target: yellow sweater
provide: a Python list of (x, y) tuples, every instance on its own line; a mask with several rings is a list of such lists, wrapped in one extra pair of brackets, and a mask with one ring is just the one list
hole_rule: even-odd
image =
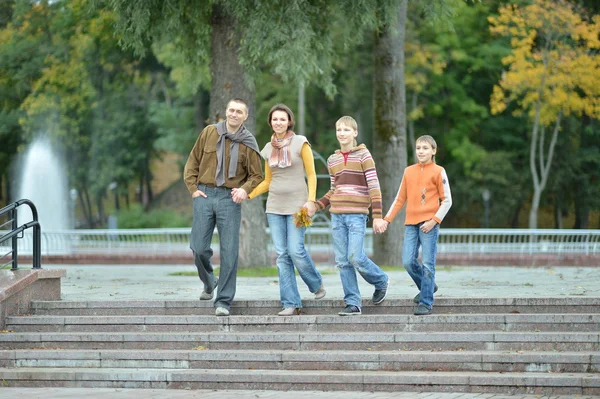
[(392, 222), (405, 203), (407, 203), (405, 225), (412, 225), (433, 219), (440, 224), (450, 208), (452, 204), (451, 192), (449, 182), (444, 168), (434, 163), (430, 163), (423, 165), (417, 163), (406, 168), (395, 200), (384, 219), (390, 223)]
[[(307, 142), (302, 146), (301, 155), (306, 175), (308, 186), (308, 200), (314, 202), (316, 197), (316, 189), (317, 181), (312, 150), (309, 144)], [(250, 200), (268, 191), (272, 180), (272, 172), (267, 159), (265, 162), (265, 179), (247, 196)]]

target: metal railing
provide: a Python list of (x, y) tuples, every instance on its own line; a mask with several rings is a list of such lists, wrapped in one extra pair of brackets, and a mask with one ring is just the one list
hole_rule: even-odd
[[(438, 255), (447, 254), (466, 254), (470, 255), (503, 254), (533, 255), (572, 254), (591, 256), (600, 256), (600, 230), (498, 229), (441, 229), (438, 244)], [(43, 255), (75, 255), (98, 254), (161, 256), (189, 253), (190, 228), (169, 228), (171, 229), (105, 230), (80, 230), (46, 231), (41, 234)], [(307, 230), (306, 244), (308, 251), (334, 253), (330, 227), (312, 227)], [(19, 243), (18, 252), (30, 255), (35, 252), (35, 237), (25, 233)], [(365, 243), (365, 248), (368, 255), (373, 255), (372, 231), (368, 228)], [(266, 239), (270, 250), (273, 249), (269, 236), (270, 232), (268, 228)], [(218, 243), (218, 235), (215, 230), (212, 243)], [(396, 249), (401, 251), (402, 241), (398, 240)]]
[[(18, 270), (19, 240), (27, 236), (24, 233), (27, 229), (32, 228), (33, 232), (31, 239), (23, 247), (27, 248), (26, 253), (33, 256), (33, 269), (41, 269), (41, 230), (35, 205), (29, 200), (25, 199), (21, 199), (1, 209), (0, 210), (0, 217), (4, 215), (8, 215), (8, 221), (0, 225), (0, 229), (9, 224), (11, 225), (11, 230), (7, 232), (0, 231), (3, 235), (0, 236), (0, 254), (4, 253), (0, 257), (0, 261), (6, 258), (10, 255), (11, 260), (3, 264), (0, 264), (0, 270), (12, 263), (12, 270)], [(22, 205), (26, 205), (30, 207), (32, 214), (33, 220), (20, 226), (18, 225), (17, 208)], [(5, 253), (3, 251), (3, 243), (9, 240), (11, 241), (10, 249)], [(18, 234), (22, 234), (20, 238)]]

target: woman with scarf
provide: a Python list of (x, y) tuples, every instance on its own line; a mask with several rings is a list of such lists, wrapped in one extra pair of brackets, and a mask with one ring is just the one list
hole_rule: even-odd
[(316, 176), (312, 151), (306, 137), (294, 133), (292, 129), (294, 125), (294, 115), (290, 108), (283, 104), (278, 104), (272, 107), (268, 115), (268, 123), (273, 132), (270, 142), (266, 144), (261, 154), (265, 161), (265, 180), (256, 187), (247, 197), (251, 199), (265, 192), (269, 192), (266, 205), (266, 213), (277, 258), (276, 262), (278, 269), (281, 301), (283, 309), (278, 315), (283, 316), (299, 315), (302, 304), (296, 281), (294, 266), (298, 271), (300, 276), (317, 300), (323, 298), (326, 293), (322, 282), (322, 278), (304, 245), (305, 227), (296, 227), (292, 216), (310, 202), (314, 202), (316, 194)]

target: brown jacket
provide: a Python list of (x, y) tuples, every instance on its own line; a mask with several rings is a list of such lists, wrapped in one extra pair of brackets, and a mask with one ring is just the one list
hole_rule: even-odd
[[(189, 156), (184, 169), (184, 181), (190, 193), (193, 194), (197, 189), (198, 184), (212, 186), (216, 186), (216, 173), (217, 163), (216, 146), (219, 136), (217, 129), (214, 125), (208, 125), (200, 134)], [(240, 144), (239, 149), (238, 162), (236, 174), (233, 178), (226, 178), (224, 186), (230, 188), (243, 188), (248, 194), (263, 180), (262, 165), (262, 160), (260, 154), (245, 145)], [(225, 161), (224, 166), (227, 171), (230, 161), (230, 142), (228, 139), (225, 146)]]

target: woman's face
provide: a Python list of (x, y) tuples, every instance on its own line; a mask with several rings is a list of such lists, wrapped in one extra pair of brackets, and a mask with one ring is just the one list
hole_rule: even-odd
[(272, 113), (271, 118), (271, 126), (275, 134), (281, 135), (287, 132), (289, 124), (289, 119), (288, 115), (285, 111), (277, 110)]

